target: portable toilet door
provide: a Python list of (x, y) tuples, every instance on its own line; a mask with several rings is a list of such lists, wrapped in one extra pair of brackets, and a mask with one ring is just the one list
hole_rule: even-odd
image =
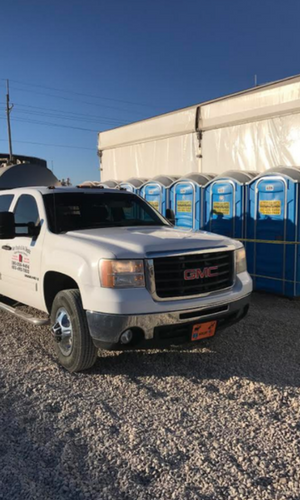
[(299, 256), (299, 231), (298, 227), (299, 215), (299, 193), (300, 169), (293, 167), (277, 167), (255, 178), (248, 184), (247, 195), (247, 206), (246, 239), (245, 244), (247, 253), (248, 269), (252, 276), (255, 289), (293, 297), (300, 295)]
[(245, 204), (246, 184), (258, 174), (253, 172), (235, 171), (231, 170), (219, 175), (205, 186), (203, 213), (203, 225), (205, 230), (233, 238), (244, 239), (245, 229)]
[(158, 211), (164, 216), (166, 215), (166, 209), (169, 208), (169, 190), (170, 188), (177, 178), (172, 177), (168, 176), (158, 176), (148, 181), (140, 188), (140, 196), (141, 196)]
[(195, 172), (181, 178), (173, 184), (170, 190), (170, 207), (173, 211), (175, 216), (175, 226), (190, 229), (200, 230), (202, 225), (201, 216), (202, 197), (203, 187), (210, 180), (211, 176), (207, 174), (202, 174)]
[(120, 183), (118, 187), (127, 191), (137, 194), (139, 194), (141, 186), (146, 182), (147, 182), (148, 179), (142, 178), (131, 178), (127, 180)]

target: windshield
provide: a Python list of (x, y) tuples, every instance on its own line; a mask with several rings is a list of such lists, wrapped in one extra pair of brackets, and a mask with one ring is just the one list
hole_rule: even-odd
[(158, 213), (143, 200), (133, 194), (121, 193), (109, 193), (105, 192), (97, 193), (76, 192), (68, 193), (56, 193), (54, 191), (43, 196), (45, 204), (50, 230), (56, 233), (85, 229), (115, 227), (146, 226), (154, 226), (170, 225)]

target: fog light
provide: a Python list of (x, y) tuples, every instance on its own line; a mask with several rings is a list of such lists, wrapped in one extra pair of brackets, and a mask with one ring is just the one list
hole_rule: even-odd
[(129, 344), (133, 337), (133, 332), (130, 330), (125, 330), (127, 331), (123, 332), (120, 338), (121, 345), (122, 344)]

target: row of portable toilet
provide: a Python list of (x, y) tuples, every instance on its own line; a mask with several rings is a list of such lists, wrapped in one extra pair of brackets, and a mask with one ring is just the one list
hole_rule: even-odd
[[(248, 269), (253, 279), (254, 288), (291, 297), (300, 296), (300, 238), (299, 225), (300, 211), (299, 197), (300, 167), (278, 167), (260, 174), (252, 172), (230, 171), (218, 176), (194, 173), (182, 178), (163, 176), (147, 181), (143, 179), (127, 181), (132, 187), (131, 191), (141, 195), (165, 216), (168, 207), (174, 211), (175, 223), (178, 227), (202, 229), (241, 240), (245, 246), (247, 254)], [(128, 189), (122, 181), (118, 186)]]
[(235, 171), (231, 171), (218, 176), (212, 174), (192, 173), (180, 178), (175, 176), (159, 176), (149, 180), (136, 178), (118, 183), (118, 187), (122, 188), (140, 195), (165, 217), (168, 209), (173, 211), (175, 225), (182, 228), (198, 230), (203, 229), (237, 238), (244, 238), (245, 184), (254, 177), (254, 173)]
[(138, 194), (163, 215), (166, 216), (167, 208), (174, 211), (175, 226), (199, 230), (202, 226), (201, 214), (202, 202), (202, 188), (214, 175), (192, 173), (183, 178), (176, 176), (161, 175), (149, 180), (136, 178), (121, 182), (119, 187)]

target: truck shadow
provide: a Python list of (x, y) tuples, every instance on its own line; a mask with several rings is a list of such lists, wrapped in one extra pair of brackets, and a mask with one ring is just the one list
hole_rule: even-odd
[(146, 377), (152, 376), (161, 378), (166, 377), (179, 376), (187, 378), (195, 383), (210, 379), (226, 380), (232, 377), (241, 377), (271, 385), (300, 387), (300, 334), (298, 330), (299, 307), (295, 301), (264, 294), (254, 294), (249, 314), (243, 321), (226, 330), (222, 331), (213, 338), (201, 342), (196, 345), (191, 344), (183, 346), (173, 347), (168, 350), (130, 351), (100, 354), (95, 366), (88, 372), (94, 374), (125, 375), (136, 380)]

